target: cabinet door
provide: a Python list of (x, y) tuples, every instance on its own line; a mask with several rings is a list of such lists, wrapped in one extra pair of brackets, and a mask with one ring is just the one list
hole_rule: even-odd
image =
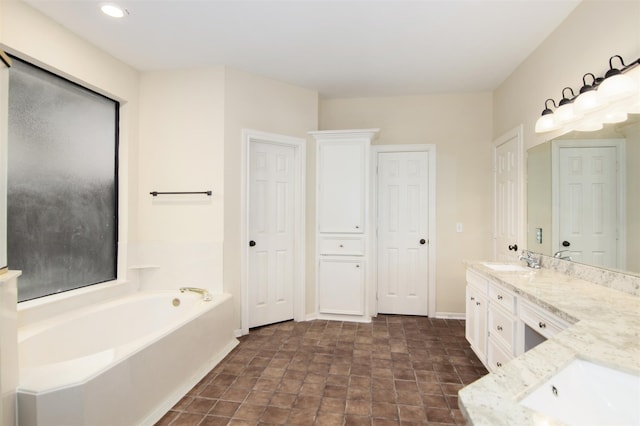
[(467, 292), (466, 337), (475, 353), (482, 362), (486, 364), (487, 341), (488, 337), (487, 328), (487, 296), (474, 287), (467, 285)]
[(321, 259), (319, 263), (319, 312), (324, 313), (339, 314), (360, 315), (364, 315), (364, 262), (360, 259), (329, 259)]
[(476, 323), (477, 321), (475, 313), (475, 307), (476, 295), (473, 288), (468, 285), (466, 287), (466, 311), (465, 332), (465, 336), (467, 340), (473, 348), (475, 346), (476, 336)]
[(361, 140), (350, 141), (320, 141), (318, 147), (318, 222), (319, 232), (326, 233), (363, 233), (365, 220), (365, 196), (366, 164), (368, 142)]

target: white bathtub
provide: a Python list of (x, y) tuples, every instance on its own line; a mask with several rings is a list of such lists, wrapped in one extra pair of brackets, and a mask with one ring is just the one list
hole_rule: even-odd
[[(177, 291), (135, 293), (120, 299), (81, 309), (18, 329), (19, 362), (18, 415), (20, 426), (131, 425), (153, 424), (167, 411), (238, 343), (232, 328), (233, 307), (230, 294), (216, 295), (212, 301), (205, 302), (200, 295), (193, 293), (181, 293)], [(179, 305), (173, 306), (177, 298)]]

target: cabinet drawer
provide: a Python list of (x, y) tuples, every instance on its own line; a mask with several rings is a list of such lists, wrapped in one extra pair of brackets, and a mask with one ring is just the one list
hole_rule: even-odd
[(569, 324), (551, 313), (524, 300), (521, 300), (519, 309), (520, 313), (519, 316), (522, 321), (534, 330), (546, 338), (550, 338), (551, 337), (568, 327)]
[(489, 336), (499, 341), (509, 353), (513, 354), (515, 346), (515, 341), (517, 326), (517, 320), (512, 315), (508, 314), (498, 307), (490, 307), (488, 316), (489, 320)]
[(516, 311), (516, 298), (513, 294), (506, 290), (501, 286), (495, 283), (490, 282), (489, 289), (489, 299), (491, 303), (494, 303), (502, 307), (510, 313), (514, 314)]
[(487, 362), (489, 370), (493, 371), (498, 368), (505, 364), (513, 358), (513, 356), (504, 351), (493, 339), (489, 339), (487, 358)]
[(360, 238), (321, 238), (319, 248), (320, 255), (363, 255), (365, 251), (364, 239)]

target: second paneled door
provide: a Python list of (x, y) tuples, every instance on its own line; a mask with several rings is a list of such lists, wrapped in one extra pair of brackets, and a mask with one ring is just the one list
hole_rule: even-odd
[(378, 251), (377, 256), (378, 312), (394, 314), (428, 315), (428, 297), (429, 191), (429, 152), (379, 152), (378, 157), (378, 192), (377, 196), (378, 212)]

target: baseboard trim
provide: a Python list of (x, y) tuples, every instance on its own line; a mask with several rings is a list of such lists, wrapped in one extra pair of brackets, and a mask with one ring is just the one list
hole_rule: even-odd
[[(310, 321), (318, 319), (337, 320), (345, 321), (362, 322), (370, 322), (371, 319), (367, 320), (362, 318), (336, 315), (313, 313), (306, 315), (304, 321)], [(445, 319), (466, 320), (466, 313), (444, 312), (437, 312), (432, 318)], [(238, 337), (242, 334), (235, 336)]]
[(318, 319), (318, 313), (310, 313), (312, 314), (307, 314), (305, 317), (305, 321), (311, 321), (317, 319)]
[(243, 336), (243, 334), (242, 329), (235, 329), (233, 332), (235, 337), (237, 338)]

